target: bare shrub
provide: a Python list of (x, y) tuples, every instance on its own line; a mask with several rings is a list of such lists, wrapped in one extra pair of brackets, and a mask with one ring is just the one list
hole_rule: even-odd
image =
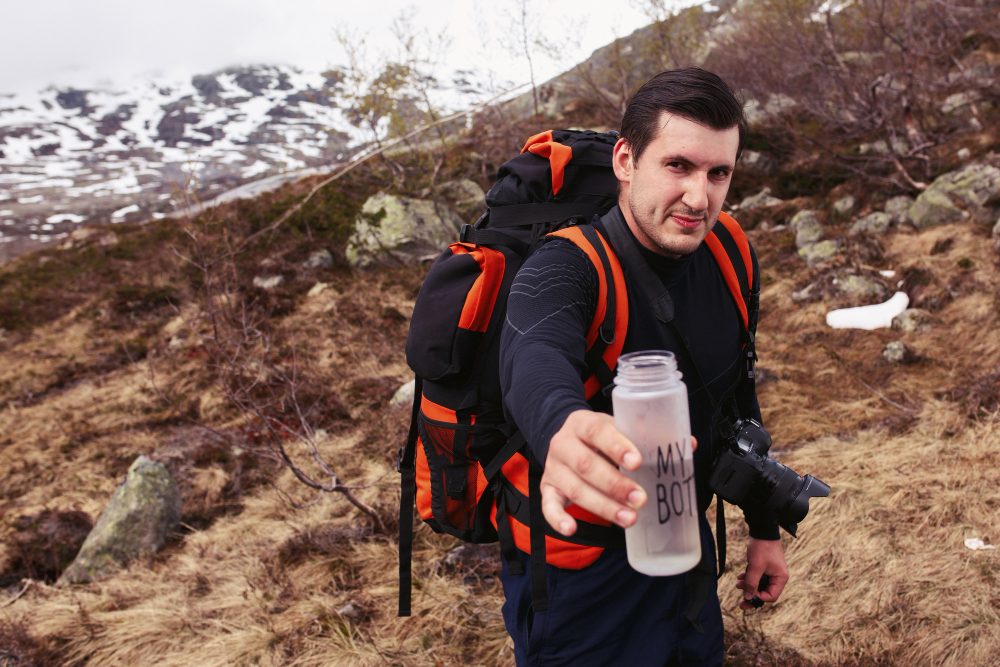
[[(782, 135), (803, 152), (815, 152), (827, 162), (907, 191), (922, 191), (935, 172), (935, 149), (976, 127), (942, 105), (949, 97), (975, 117), (978, 113), (975, 100), (997, 100), (996, 75), (984, 49), (978, 49), (985, 36), (996, 32), (1000, 19), (991, 3), (969, 0), (913, 2), (906, 0), (859, 0), (855, 2), (828, 2), (820, 0), (760, 0), (734, 9), (734, 29), (721, 37), (708, 65), (742, 86), (761, 102), (783, 102), (785, 111), (778, 115), (771, 133)], [(862, 152), (857, 146), (866, 141), (870, 147)]]
[(210, 237), (189, 229), (190, 253), (184, 257), (200, 274), (201, 314), (209, 334), (204, 341), (208, 362), (220, 389), (242, 418), (246, 445), (262, 456), (281, 463), (304, 485), (318, 492), (339, 493), (373, 522), (380, 531), (385, 525), (379, 513), (356, 496), (351, 487), (343, 482), (319, 449), (318, 424), (349, 420), (350, 414), (338, 397), (321, 378), (311, 376), (305, 369), (301, 352), (282, 335), (275, 312), (261, 308), (252, 291), (241, 290), (242, 279), (236, 259), (247, 245), (238, 236), (226, 233)]

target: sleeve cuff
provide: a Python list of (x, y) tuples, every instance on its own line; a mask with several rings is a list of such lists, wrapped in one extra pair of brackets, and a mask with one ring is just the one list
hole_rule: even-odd
[(769, 512), (750, 512), (744, 511), (744, 517), (749, 529), (750, 537), (755, 539), (770, 540), (776, 540), (780, 539), (779, 527), (776, 518)]

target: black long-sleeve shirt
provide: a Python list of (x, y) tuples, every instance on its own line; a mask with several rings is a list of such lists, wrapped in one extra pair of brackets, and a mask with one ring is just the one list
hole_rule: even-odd
[[(545, 461), (550, 441), (571, 412), (580, 409), (595, 409), (611, 413), (610, 399), (601, 395), (589, 404), (584, 398), (583, 381), (587, 377), (585, 335), (597, 307), (598, 273), (584, 252), (568, 241), (555, 237), (529, 257), (518, 273), (511, 288), (501, 343), (500, 368), (505, 407), (540, 461)], [(712, 500), (708, 482), (713, 451), (721, 445), (715, 424), (716, 408), (739, 379), (742, 369), (740, 316), (712, 253), (703, 242), (694, 253), (678, 259), (666, 258), (644, 249), (628, 231), (627, 237), (666, 288), (674, 303), (674, 319), (670, 327), (659, 322), (630, 275), (630, 267), (623, 261), (629, 304), (629, 324), (622, 353), (660, 349), (674, 351), (688, 391), (692, 431), (699, 443), (695, 456), (699, 505), (703, 511)], [(777, 523), (769, 515), (747, 515), (752, 537), (778, 539)], [(762, 419), (755, 394), (745, 391), (736, 394), (743, 416)], [(594, 223), (603, 233), (607, 225), (627, 225), (618, 206)], [(754, 273), (759, 276), (756, 257), (753, 253)]]

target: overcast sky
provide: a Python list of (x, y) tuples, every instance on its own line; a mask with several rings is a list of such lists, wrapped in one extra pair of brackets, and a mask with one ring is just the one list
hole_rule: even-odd
[[(90, 85), (101, 79), (116, 81), (133, 74), (159, 71), (184, 75), (209, 72), (227, 65), (249, 63), (281, 63), (319, 69), (345, 61), (335, 36), (337, 28), (364, 35), (384, 50), (393, 44), (389, 29), (392, 19), (408, 8), (415, 13), (410, 23), (422, 30), (446, 31), (452, 45), (443, 60), (452, 66), (494, 71), (501, 79), (520, 83), (527, 80), (527, 65), (504, 48), (499, 39), (517, 2), (498, 0), (439, 0), (419, 5), (403, 0), (129, 0), (9, 0), (3, 8), (4, 25), (0, 30), (0, 92), (39, 90), (49, 85)], [(554, 58), (537, 53), (536, 71), (543, 80), (585, 58), (595, 49), (650, 22), (641, 9), (649, 0), (528, 0), (533, 25), (547, 25), (546, 36), (562, 46)], [(574, 17), (572, 26), (565, 23), (566, 16)]]

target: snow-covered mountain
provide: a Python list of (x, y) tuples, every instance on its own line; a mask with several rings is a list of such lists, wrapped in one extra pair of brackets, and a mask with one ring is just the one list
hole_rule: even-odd
[(161, 217), (195, 199), (203, 201), (246, 182), (335, 163), (360, 139), (342, 114), (337, 73), (308, 73), (286, 66), (244, 66), (184, 79), (155, 77), (100, 89), (46, 89), (35, 95), (0, 95), (0, 255), (4, 244), (58, 239), (82, 222), (118, 222)]

